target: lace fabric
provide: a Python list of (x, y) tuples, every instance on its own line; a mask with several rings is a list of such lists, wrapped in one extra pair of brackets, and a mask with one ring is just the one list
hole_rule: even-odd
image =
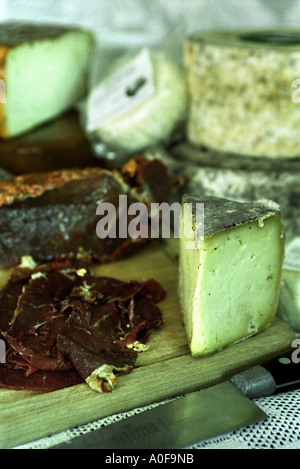
[(297, 390), (265, 398), (255, 399), (254, 401), (270, 418), (258, 424), (252, 425), (216, 438), (198, 444), (191, 447), (197, 449), (300, 449), (300, 390)]

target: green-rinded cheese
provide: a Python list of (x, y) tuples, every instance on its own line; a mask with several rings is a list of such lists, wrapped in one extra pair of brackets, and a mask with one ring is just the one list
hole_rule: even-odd
[(6, 22), (1, 24), (0, 31), (0, 75), (1, 83), (4, 87), (0, 101), (0, 138), (7, 138), (20, 135), (58, 116), (71, 107), (86, 94), (88, 83), (88, 72), (94, 45), (94, 38), (91, 32), (74, 27), (66, 27), (58, 25), (34, 24), (19, 22)]
[[(281, 214), (277, 205), (270, 202), (263, 205), (246, 204), (220, 198), (208, 197), (193, 198), (185, 195), (182, 202), (183, 213), (182, 220), (182, 235), (180, 239), (180, 275), (179, 286), (183, 318), (192, 356), (204, 356), (220, 350), (227, 346), (252, 336), (268, 326), (276, 314), (284, 253), (284, 230)], [(204, 230), (201, 234), (201, 216), (198, 221), (197, 204), (204, 204)], [(190, 248), (193, 241), (194, 247)]]

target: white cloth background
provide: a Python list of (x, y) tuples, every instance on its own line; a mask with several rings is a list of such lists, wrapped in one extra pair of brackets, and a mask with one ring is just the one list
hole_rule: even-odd
[[(173, 51), (180, 58), (181, 50), (180, 46), (184, 35), (197, 30), (225, 28), (237, 29), (246, 28), (298, 27), (300, 22), (300, 0), (294, 0), (162, 0), (20, 0), (0, 0), (0, 21), (10, 19), (18, 19), (77, 24), (90, 28), (94, 31), (103, 50), (120, 52), (144, 46), (161, 45), (166, 37), (173, 38), (167, 44), (173, 46)], [(270, 415), (270, 420), (194, 446), (194, 448), (219, 448), (300, 449), (299, 431), (300, 401), (300, 390), (279, 396), (257, 400), (258, 404)], [(39, 441), (21, 448), (45, 448), (78, 435), (126, 417), (131, 413), (113, 416)], [(133, 413), (141, 410), (137, 409)]]
[(147, 45), (161, 44), (163, 40), (171, 35), (174, 53), (180, 54), (182, 41), (184, 35), (196, 30), (224, 28), (245, 28), (298, 27), (300, 18), (300, 0), (294, 0), (158, 0), (22, 0), (0, 0), (0, 20), (13, 19), (35, 20), (48, 22), (69, 23), (81, 25), (92, 29), (98, 38), (100, 46), (104, 49), (116, 49), (120, 51)]

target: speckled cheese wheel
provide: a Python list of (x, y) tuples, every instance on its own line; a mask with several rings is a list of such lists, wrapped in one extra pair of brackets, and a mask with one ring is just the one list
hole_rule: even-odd
[(195, 34), (186, 39), (184, 56), (189, 98), (189, 112), (187, 126), (187, 137), (191, 143), (216, 150), (257, 157), (290, 158), (300, 157), (300, 104), (293, 99), (298, 89), (292, 86), (294, 80), (300, 79), (300, 31), (263, 32), (259, 31), (254, 33), (212, 32)]

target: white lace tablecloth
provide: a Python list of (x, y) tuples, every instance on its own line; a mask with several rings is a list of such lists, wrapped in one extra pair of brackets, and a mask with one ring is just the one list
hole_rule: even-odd
[[(188, 448), (193, 450), (202, 449), (300, 449), (300, 390), (297, 390), (265, 398), (255, 399), (254, 401), (270, 418), (258, 424), (248, 426), (233, 432), (193, 445)], [(113, 423), (137, 413), (164, 403), (159, 403), (129, 412), (118, 414), (81, 426), (62, 432), (53, 436), (41, 439), (31, 443), (16, 447), (15, 449), (48, 449), (57, 444), (67, 441), (78, 436)]]

